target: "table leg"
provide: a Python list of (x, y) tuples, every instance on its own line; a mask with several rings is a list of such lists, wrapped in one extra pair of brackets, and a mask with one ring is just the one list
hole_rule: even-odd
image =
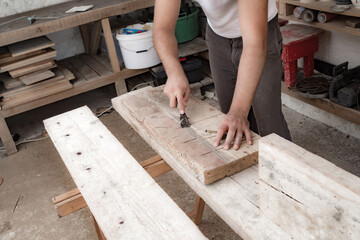
[(84, 25), (80, 25), (79, 27), (81, 34), (84, 46), (86, 53), (90, 53), (90, 39), (87, 26), (85, 23)]
[(0, 137), (2, 141), (8, 155), (10, 155), (17, 152), (17, 149), (15, 144), (12, 138), (11, 134), (4, 118), (2, 117), (0, 117)]
[(99, 47), (101, 35), (101, 26), (100, 21), (96, 21), (95, 23), (94, 21), (94, 26), (93, 26), (91, 34), (90, 43), (89, 49), (90, 55), (96, 55)]
[(96, 233), (98, 240), (106, 240), (106, 238), (103, 233), (98, 224), (94, 216), (91, 214), (93, 220)]
[(205, 205), (205, 201), (199, 196), (197, 195), (195, 207), (195, 209), (187, 214), (193, 221), (196, 225), (199, 225), (201, 222), (204, 210)]
[(285, 82), (286, 86), (291, 87), (293, 87), (295, 84), (296, 80), (297, 64), (297, 60), (289, 62), (285, 62), (284, 60), (284, 74)]
[(304, 59), (304, 77), (309, 77), (313, 75), (314, 73), (314, 56), (312, 53), (311, 55), (305, 56)]

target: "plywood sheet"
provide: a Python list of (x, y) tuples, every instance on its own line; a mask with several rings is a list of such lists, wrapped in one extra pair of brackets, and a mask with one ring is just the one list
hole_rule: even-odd
[(238, 151), (232, 150), (228, 151), (223, 149), (222, 145), (216, 149), (212, 144), (216, 134), (205, 132), (205, 129), (217, 130), (218, 123), (223, 115), (221, 112), (198, 99), (191, 97), (186, 111), (192, 125), (191, 128), (181, 128), (179, 122), (179, 113), (177, 109), (170, 109), (168, 106), (169, 102), (167, 98), (163, 93), (163, 86), (155, 88), (148, 87), (113, 99), (113, 104), (115, 108), (121, 115), (125, 114), (134, 121), (139, 121), (144, 129), (151, 133), (156, 141), (174, 155), (178, 157), (179, 161), (195, 176), (203, 183), (208, 184), (243, 170), (257, 163), (258, 142), (259, 136), (253, 133), (254, 144), (250, 146), (243, 141), (241, 147)]

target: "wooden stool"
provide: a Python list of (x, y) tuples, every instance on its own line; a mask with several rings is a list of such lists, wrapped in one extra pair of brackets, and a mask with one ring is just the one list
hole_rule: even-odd
[(314, 74), (314, 53), (318, 51), (318, 37), (323, 31), (320, 29), (304, 25), (296, 24), (289, 24), (281, 27), (281, 31), (283, 39), (283, 48), (282, 59), (284, 63), (284, 72), (285, 84), (289, 87), (294, 87), (296, 79), (297, 63), (297, 59), (304, 57), (304, 77), (308, 77)]

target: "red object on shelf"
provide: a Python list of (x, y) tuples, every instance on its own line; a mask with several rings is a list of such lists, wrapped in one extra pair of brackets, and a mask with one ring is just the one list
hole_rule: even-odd
[(281, 32), (283, 37), (283, 48), (282, 59), (284, 63), (284, 68), (285, 82), (286, 86), (290, 87), (294, 86), (296, 81), (297, 63), (297, 59), (304, 57), (304, 77), (308, 77), (314, 74), (314, 53), (318, 51), (318, 39), (319, 35), (323, 32), (321, 29), (316, 28), (305, 25), (295, 24), (288, 24), (281, 28)]

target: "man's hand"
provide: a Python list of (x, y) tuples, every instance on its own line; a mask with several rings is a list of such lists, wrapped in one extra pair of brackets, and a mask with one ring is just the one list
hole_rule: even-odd
[(231, 148), (231, 142), (235, 139), (233, 148), (237, 151), (240, 147), (241, 141), (244, 133), (246, 138), (247, 144), (252, 145), (251, 134), (249, 128), (250, 125), (247, 119), (247, 117), (242, 114), (238, 113), (234, 113), (230, 111), (229, 113), (224, 116), (219, 125), (218, 129), (217, 134), (214, 141), (214, 146), (219, 146), (221, 140), (224, 134), (227, 134), (226, 139), (224, 145), (224, 149), (227, 150)]
[(177, 103), (178, 104), (180, 111), (181, 114), (185, 113), (185, 108), (190, 96), (190, 89), (188, 81), (186, 77), (187, 76), (174, 77), (174, 76), (168, 78), (164, 89), (164, 93), (169, 97), (170, 103), (170, 107), (173, 108), (177, 107)]

